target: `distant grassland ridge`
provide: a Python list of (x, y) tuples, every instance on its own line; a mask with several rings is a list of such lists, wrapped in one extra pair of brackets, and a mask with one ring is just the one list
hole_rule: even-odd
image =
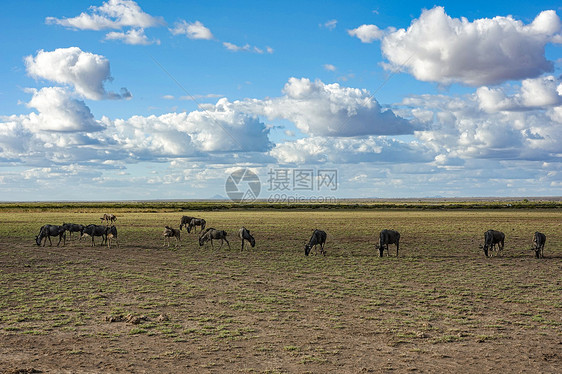
[(458, 201), (416, 200), (409, 200), (385, 201), (375, 200), (344, 200), (334, 203), (273, 203), (258, 201), (247, 203), (239, 203), (227, 201), (137, 201), (115, 202), (10, 202), (0, 203), (0, 211), (27, 211), (78, 210), (86, 212), (103, 209), (114, 211), (129, 212), (170, 212), (227, 210), (233, 209), (242, 210), (258, 210), (262, 209), (279, 210), (313, 210), (352, 209), (366, 210), (387, 209), (442, 210), (459, 210), (467, 209), (471, 210), (488, 209), (562, 209), (562, 201), (557, 199), (549, 200), (490, 200)]

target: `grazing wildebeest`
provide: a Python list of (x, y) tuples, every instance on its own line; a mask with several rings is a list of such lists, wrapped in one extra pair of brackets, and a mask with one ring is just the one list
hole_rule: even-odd
[(173, 237), (177, 240), (176, 241), (175, 245), (177, 248), (178, 242), (179, 242), (181, 246), (180, 230), (167, 226), (166, 225), (162, 235), (164, 236), (164, 238), (165, 242), (163, 246), (165, 246), (167, 242), (168, 247), (170, 246), (169, 239)]
[(52, 245), (51, 236), (59, 236), (59, 241), (57, 244), (58, 247), (62, 239), (63, 241), (63, 246), (65, 245), (65, 241), (66, 237), (65, 229), (63, 226), (53, 225), (45, 225), (40, 228), (40, 234), (35, 237), (36, 243), (39, 247), (41, 245), (41, 241), (43, 241), (43, 247), (45, 246), (47, 238), (49, 241), (51, 247)]
[(180, 229), (181, 231), (184, 226), (187, 228), (192, 219), (196, 218), (195, 217), (187, 216), (182, 216), (180, 223)]
[(113, 225), (111, 226), (107, 226), (105, 230), (105, 233), (108, 249), (112, 248), (110, 246), (112, 240), (115, 240), (119, 249), (120, 246), (118, 240), (118, 236), (116, 227)]
[(202, 246), (207, 242), (210, 241), (211, 243), (212, 248), (214, 249), (213, 240), (221, 240), (221, 244), (219, 248), (219, 251), (224, 243), (225, 240), (227, 243), (230, 250), (230, 246), (229, 242), (226, 237), (227, 236), (227, 232), (223, 230), (217, 230), (213, 228), (209, 228), (201, 234), (199, 238), (199, 245)]
[(544, 248), (546, 240), (546, 235), (542, 233), (538, 232), (535, 232), (533, 242), (536, 258), (543, 258), (544, 256)]
[(103, 223), (104, 220), (106, 223), (106, 224), (113, 223), (116, 221), (117, 217), (113, 214), (106, 214), (104, 213), (103, 217), (100, 217), (100, 219)]
[(255, 240), (253, 236), (251, 235), (249, 230), (248, 230), (244, 227), (242, 227), (239, 231), (239, 237), (242, 241), (242, 245), (241, 250), (245, 249), (244, 248), (244, 243), (246, 239), (249, 243), (250, 243), (251, 247), (255, 247)]
[(380, 231), (379, 238), (379, 244), (374, 246), (379, 250), (380, 257), (383, 257), (385, 247), (386, 248), (388, 256), (390, 256), (389, 251), (389, 244), (396, 244), (396, 257), (398, 257), (399, 251), (399, 244), (400, 236), (399, 232), (392, 230), (384, 230)]
[(102, 246), (106, 241), (107, 239), (106, 234), (106, 230), (107, 226), (101, 225), (89, 224), (91, 225), (86, 226), (82, 229), (81, 234), (80, 240), (85, 236), (89, 236), (92, 238), (92, 242), (91, 246), (95, 246), (94, 237), (97, 236), (101, 236), (102, 238)]
[(487, 230), (484, 235), (484, 246), (481, 246), (487, 258), (489, 255), (489, 250), (496, 250), (495, 247), (497, 243), (498, 247), (497, 251), (498, 255), (502, 251), (504, 246), (505, 234), (502, 232), (494, 230)]
[(201, 227), (200, 231), (202, 231), (204, 230), (206, 225), (206, 221), (203, 219), (197, 218), (193, 218), (189, 223), (187, 227), (187, 230), (189, 234), (193, 228), (195, 233), (196, 231), (196, 227), (199, 226)]
[(308, 244), (305, 245), (305, 255), (308, 256), (314, 246), (316, 254), (317, 247), (315, 246), (320, 245), (320, 254), (325, 255), (326, 251), (325, 253), (324, 247), (326, 240), (327, 236), (326, 232), (316, 229), (313, 232)]
[(81, 231), (84, 227), (84, 226), (80, 224), (64, 223), (63, 222), (62, 227), (66, 228), (64, 229), (69, 232), (69, 240), (71, 240), (72, 233), (75, 232), (81, 232)]

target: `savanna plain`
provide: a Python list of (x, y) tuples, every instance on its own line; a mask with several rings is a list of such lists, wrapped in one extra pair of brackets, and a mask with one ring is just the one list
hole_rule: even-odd
[[(558, 209), (405, 210), (401, 209), (234, 209), (199, 211), (170, 211), (166, 209), (104, 208), (71, 206), (61, 209), (34, 207), (0, 209), (0, 373), (222, 373), (499, 372), (562, 373), (562, 211)], [(37, 247), (34, 238), (43, 224), (98, 223), (102, 213), (116, 213), (119, 245), (90, 247), (90, 237), (79, 241), (76, 233), (64, 245)], [(182, 215), (203, 217), (208, 226), (227, 231), (231, 248), (198, 244), (197, 234), (181, 231), (181, 246), (164, 247), (163, 231), (165, 224), (178, 228)], [(503, 255), (487, 258), (479, 247), (488, 228), (506, 233)], [(399, 258), (393, 245), (389, 257), (380, 258), (375, 248), (380, 230), (387, 228), (401, 232)], [(304, 247), (315, 227), (327, 231), (326, 255), (304, 256)], [(534, 231), (546, 233), (545, 259), (536, 259), (531, 248)], [(241, 251), (237, 231), (242, 226), (251, 230), (257, 246)]]

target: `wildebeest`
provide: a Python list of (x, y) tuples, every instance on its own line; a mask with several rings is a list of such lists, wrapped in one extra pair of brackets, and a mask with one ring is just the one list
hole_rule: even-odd
[(489, 255), (489, 250), (496, 250), (495, 247), (497, 243), (498, 247), (497, 251), (498, 255), (502, 251), (504, 246), (505, 234), (502, 232), (494, 230), (489, 230), (484, 233), (484, 245), (480, 247), (483, 249), (487, 258)]
[(385, 229), (380, 232), (379, 237), (379, 244), (374, 246), (379, 250), (380, 257), (383, 257), (385, 247), (386, 248), (388, 257), (390, 256), (389, 251), (389, 244), (396, 244), (396, 257), (398, 257), (399, 249), (400, 233), (394, 230), (389, 230)]
[(242, 250), (244, 249), (244, 243), (246, 239), (249, 243), (250, 243), (251, 247), (255, 247), (255, 240), (253, 236), (251, 235), (249, 230), (248, 230), (244, 227), (242, 227), (239, 231), (239, 237), (242, 241), (241, 251)]
[(544, 256), (544, 248), (546, 240), (546, 235), (542, 233), (538, 232), (535, 232), (533, 242), (536, 258), (543, 258)]
[(305, 245), (305, 254), (307, 257), (310, 253), (313, 247), (315, 248), (315, 253), (316, 251), (316, 246), (320, 244), (320, 254), (325, 255), (326, 251), (325, 253), (324, 247), (326, 240), (327, 236), (326, 232), (316, 229), (313, 232), (308, 244)]
[(204, 219), (196, 218), (192, 218), (187, 227), (187, 230), (189, 234), (193, 228), (195, 233), (196, 231), (196, 227), (199, 226), (201, 227), (200, 231), (202, 232), (205, 228), (206, 224), (206, 222)]
[(116, 221), (117, 217), (113, 214), (106, 214), (104, 213), (103, 217), (100, 217), (100, 219), (103, 223), (104, 220), (107, 224), (111, 223), (113, 223)]
[(199, 238), (199, 245), (202, 246), (207, 242), (210, 241), (211, 243), (212, 248), (214, 249), (213, 240), (221, 240), (221, 244), (219, 248), (219, 250), (221, 249), (224, 242), (225, 240), (227, 243), (230, 250), (230, 246), (229, 242), (226, 237), (227, 237), (227, 232), (223, 230), (217, 230), (213, 228), (208, 228), (207, 230), (202, 233), (201, 234)]
[(38, 234), (35, 238), (36, 243), (39, 247), (41, 245), (41, 241), (43, 241), (43, 246), (45, 246), (47, 238), (49, 241), (51, 247), (52, 245), (51, 236), (59, 236), (59, 241), (57, 244), (58, 247), (62, 239), (63, 241), (63, 247), (65, 244), (66, 235), (66, 231), (63, 226), (53, 225), (45, 225), (40, 228), (39, 236)]
[(181, 231), (184, 226), (187, 228), (192, 219), (196, 218), (195, 217), (187, 216), (182, 216), (180, 223), (180, 225), (179, 227)]
[(62, 227), (66, 228), (64, 229), (69, 232), (69, 241), (71, 238), (71, 236), (73, 232), (81, 232), (81, 231), (84, 227), (84, 226), (80, 224), (64, 223), (63, 222)]
[(117, 228), (113, 225), (111, 226), (107, 226), (105, 230), (105, 235), (107, 243), (108, 249), (112, 248), (110, 246), (112, 240), (115, 240), (117, 244), (118, 248), (120, 247), (118, 239)]
[(106, 229), (107, 227), (103, 225), (99, 225), (92, 224), (85, 226), (81, 231), (81, 235), (80, 240), (85, 236), (89, 236), (92, 238), (92, 242), (91, 246), (95, 246), (94, 236), (101, 236), (102, 238), (102, 246), (106, 241), (107, 239), (106, 234)]
[(163, 246), (165, 246), (167, 242), (168, 248), (170, 245), (169, 241), (173, 236), (176, 240), (175, 246), (177, 247), (178, 243), (179, 242), (181, 246), (180, 230), (167, 226), (166, 225), (162, 235), (164, 236), (164, 238), (165, 242)]

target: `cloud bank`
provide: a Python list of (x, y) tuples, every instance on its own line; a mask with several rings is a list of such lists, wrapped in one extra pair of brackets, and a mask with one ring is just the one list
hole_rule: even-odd
[(395, 115), (391, 110), (383, 110), (377, 101), (365, 90), (343, 87), (336, 83), (332, 84), (325, 84), (319, 80), (313, 81), (307, 78), (290, 78), (283, 88), (284, 97), (262, 100), (247, 100), (243, 102), (236, 102), (243, 110), (259, 114), (272, 119), (281, 118), (293, 122), (303, 133), (315, 136), (339, 136), (386, 135), (413, 134), (414, 126), (408, 121)]

